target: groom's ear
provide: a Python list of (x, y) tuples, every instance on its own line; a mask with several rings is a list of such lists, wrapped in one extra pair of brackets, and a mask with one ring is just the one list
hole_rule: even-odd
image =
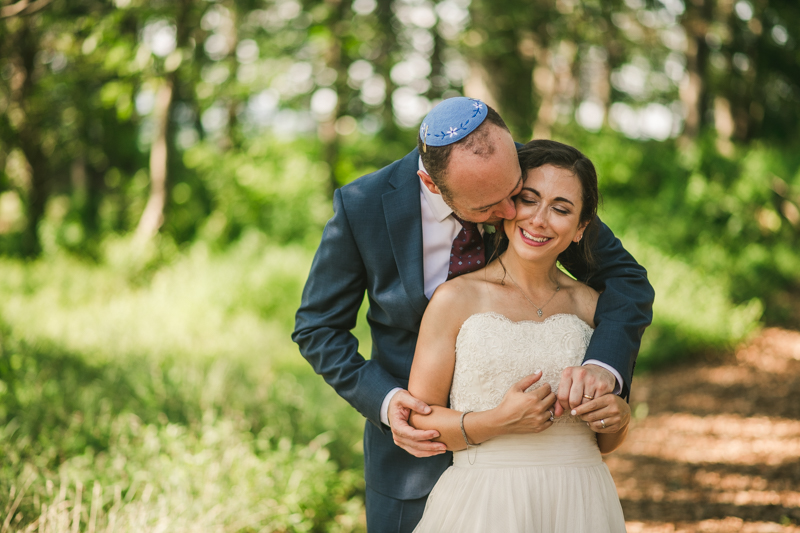
[(432, 193), (441, 195), (441, 191), (432, 180), (430, 176), (425, 172), (419, 169), (417, 173), (423, 183)]

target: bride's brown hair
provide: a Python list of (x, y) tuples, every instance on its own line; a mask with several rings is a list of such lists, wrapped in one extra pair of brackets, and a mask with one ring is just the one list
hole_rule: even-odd
[[(583, 237), (578, 243), (572, 242), (566, 250), (559, 255), (558, 260), (569, 271), (584, 265), (589, 267), (590, 272), (595, 266), (596, 262), (592, 251), (599, 231), (599, 223), (597, 219), (597, 210), (600, 199), (596, 171), (592, 162), (576, 148), (556, 141), (539, 139), (530, 141), (518, 150), (518, 156), (523, 175), (529, 171), (549, 164), (570, 171), (579, 179), (582, 189), (582, 206), (579, 223), (588, 223), (584, 231)], [(500, 231), (495, 234), (495, 251), (493, 255), (498, 255), (507, 247), (507, 237)]]

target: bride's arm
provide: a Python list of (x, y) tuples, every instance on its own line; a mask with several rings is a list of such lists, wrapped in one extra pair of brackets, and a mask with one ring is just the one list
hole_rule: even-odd
[[(439, 431), (440, 437), (433, 440), (445, 443), (450, 451), (465, 449), (466, 445), (460, 431), (460, 412), (447, 408), (455, 364), (455, 344), (459, 329), (466, 317), (456, 310), (463, 309), (459, 292), (454, 286), (465, 285), (460, 279), (442, 285), (437, 289), (428, 305), (421, 324), (410, 374), (408, 389), (411, 394), (431, 407), (431, 412), (427, 415), (422, 416), (412, 412), (408, 422), (417, 429), (433, 429)], [(470, 436), (477, 439), (477, 435)]]
[[(468, 413), (463, 420), (465, 432), (470, 444), (480, 444), (496, 436), (515, 433), (536, 433), (549, 428), (552, 424), (550, 410), (555, 402), (555, 395), (551, 392), (548, 383), (530, 392), (524, 391), (541, 378), (541, 371), (522, 379), (511, 387), (498, 407), (485, 411)], [(420, 430), (434, 429), (440, 433), (440, 437), (432, 440), (445, 443), (448, 451), (456, 451), (468, 448), (461, 429), (461, 412), (439, 405), (433, 405), (429, 402), (432, 410), (427, 416), (413, 412), (410, 424)], [(410, 384), (409, 391), (413, 391)]]
[[(440, 286), (431, 300), (422, 321), (410, 375), (408, 390), (415, 397), (431, 406), (431, 411), (428, 415), (412, 414), (408, 422), (417, 429), (435, 429), (441, 434), (436, 441), (445, 443), (449, 451), (464, 450), (467, 446), (461, 431), (461, 412), (447, 408), (455, 364), (455, 344), (459, 329), (471, 312), (470, 306), (464, 295), (464, 284), (455, 280)], [(538, 373), (522, 379), (508, 391), (500, 405), (492, 410), (470, 413), (464, 417), (464, 428), (471, 444), (479, 444), (501, 434), (538, 432), (551, 426), (549, 410), (556, 400), (547, 384), (528, 393), (523, 392), (540, 378), (542, 374)]]

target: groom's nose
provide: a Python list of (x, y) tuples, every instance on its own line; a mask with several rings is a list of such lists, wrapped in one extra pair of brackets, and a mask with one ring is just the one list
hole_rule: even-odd
[(515, 202), (510, 196), (496, 206), (495, 216), (496, 216), (502, 219), (507, 219), (509, 220), (515, 218), (516, 214)]

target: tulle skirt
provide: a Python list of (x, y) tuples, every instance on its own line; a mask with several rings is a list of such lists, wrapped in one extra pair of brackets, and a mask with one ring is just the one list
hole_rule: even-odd
[(593, 432), (583, 423), (558, 423), (542, 433), (529, 435), (512, 435), (495, 438), (475, 448), (454, 453), (454, 463), (442, 476), (429, 496), (422, 520), (414, 531), (418, 533), (439, 532), (473, 532), (611, 533), (626, 532), (622, 510), (613, 480), (607, 467), (602, 461)]

